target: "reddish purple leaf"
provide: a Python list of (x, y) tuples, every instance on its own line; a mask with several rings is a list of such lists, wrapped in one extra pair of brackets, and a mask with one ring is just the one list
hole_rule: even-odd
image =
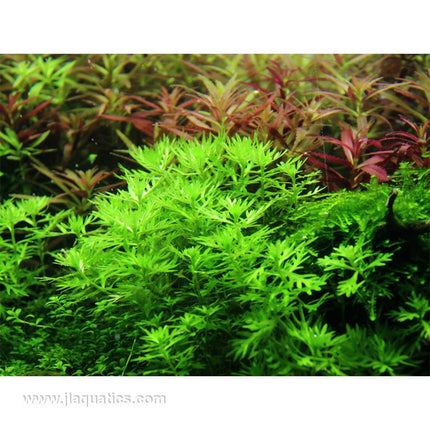
[(21, 122), (33, 116), (34, 116), (51, 103), (51, 100), (48, 100), (42, 103), (34, 109), (21, 117), (19, 121), (20, 122)]
[(154, 127), (152, 121), (143, 119), (135, 118), (130, 118), (129, 121), (139, 130), (143, 132), (152, 137), (154, 132)]
[(342, 158), (335, 156), (327, 154), (314, 152), (309, 153), (313, 156), (316, 156), (322, 158), (322, 159), (327, 161), (336, 163), (344, 165), (346, 167), (351, 168), (352, 166), (349, 162)]
[(379, 180), (385, 182), (389, 180), (387, 174), (387, 172), (382, 167), (375, 165), (366, 165), (361, 167), (361, 170), (367, 173), (372, 176), (372, 175), (376, 176)]
[(130, 118), (113, 115), (105, 114), (101, 114), (100, 117), (107, 119), (109, 119), (115, 121), (126, 122), (130, 122)]
[(380, 155), (375, 155), (373, 156), (368, 158), (368, 159), (361, 163), (356, 167), (361, 168), (364, 166), (375, 165), (385, 160), (387, 158)]

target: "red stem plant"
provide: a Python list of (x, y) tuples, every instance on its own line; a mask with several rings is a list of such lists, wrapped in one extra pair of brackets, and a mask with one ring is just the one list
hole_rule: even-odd
[[(395, 151), (391, 149), (384, 149), (378, 140), (368, 139), (367, 134), (369, 127), (358, 132), (353, 129), (348, 125), (342, 123), (342, 130), (339, 139), (326, 136), (322, 137), (323, 141), (333, 144), (336, 147), (341, 149), (343, 157), (319, 152), (310, 152), (306, 154), (310, 163), (319, 168), (324, 172), (324, 178), (330, 190), (336, 190), (342, 187), (350, 189), (354, 189), (374, 175), (380, 181), (385, 182), (389, 180), (385, 166), (393, 155)], [(367, 150), (372, 147), (379, 150), (371, 152)], [(339, 167), (335, 168), (329, 164), (334, 164)]]
[(380, 141), (385, 142), (389, 142), (391, 148), (397, 148), (396, 155), (392, 161), (396, 162), (396, 166), (401, 161), (413, 161), (416, 165), (424, 167), (430, 167), (430, 151), (429, 147), (430, 143), (430, 132), (428, 135), (427, 130), (430, 124), (430, 119), (420, 126), (419, 127), (416, 123), (401, 115), (401, 120), (411, 128), (413, 132), (397, 131), (389, 133)]

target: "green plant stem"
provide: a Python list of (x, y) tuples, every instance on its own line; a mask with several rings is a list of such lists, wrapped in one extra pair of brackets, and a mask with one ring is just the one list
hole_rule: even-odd
[(125, 365), (122, 372), (121, 376), (124, 376), (128, 365), (130, 361), (133, 354), (134, 347), (136, 342), (136, 338), (135, 337), (132, 345), (131, 350)]

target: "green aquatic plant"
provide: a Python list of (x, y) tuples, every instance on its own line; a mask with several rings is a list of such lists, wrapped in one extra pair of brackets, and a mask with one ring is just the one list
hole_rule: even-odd
[(44, 101), (36, 106), (32, 106), (36, 97), (23, 99), (18, 91), (7, 96), (4, 103), (0, 103), (0, 176), (2, 176), (2, 195), (6, 192), (11, 193), (15, 191), (31, 192), (31, 182), (28, 178), (31, 174), (31, 159), (53, 151), (54, 150), (46, 146), (46, 141), (50, 133), (47, 124), (50, 113), (45, 110), (50, 105), (51, 100)]
[(51, 56), (29, 54), (26, 59), (12, 58), (1, 65), (2, 73), (3, 78), (11, 83), (13, 90), (28, 93), (28, 97), (42, 101), (49, 100), (55, 105), (62, 105), (65, 101), (76, 83), (72, 76), (76, 61), (65, 56), (59, 56), (55, 58)]
[[(226, 374), (230, 372), (221, 359), (227, 345), (214, 356), (215, 344), (234, 330), (228, 315), (240, 315), (240, 310), (252, 305), (239, 297), (247, 293), (247, 278), (252, 276), (256, 266), (263, 261), (264, 250), (279, 227), (274, 225), (281, 215), (293, 214), (302, 199), (308, 199), (318, 191), (311, 175), (308, 179), (300, 173), (299, 160), (279, 161), (278, 167), (272, 165), (280, 157), (277, 152), (250, 139), (235, 139), (230, 142), (227, 138), (219, 137), (189, 144), (181, 140), (173, 144), (165, 139), (155, 149), (137, 148), (131, 153), (145, 170), (125, 173), (129, 189), (96, 200), (99, 228), (86, 238), (81, 237), (79, 247), (70, 249), (57, 257), (57, 263), (67, 269), (63, 276), (52, 280), (68, 302), (79, 306), (89, 299), (103, 308), (107, 306), (114, 312), (128, 309), (140, 321), (126, 338), (130, 341), (137, 338), (128, 369), (143, 374), (178, 374), (203, 373)], [(297, 275), (290, 274), (291, 287), (302, 285), (294, 294), (307, 293), (318, 286), (318, 278), (301, 273), (300, 262), (295, 259), (299, 252), (291, 250), (290, 255), (285, 255), (289, 265), (297, 266)], [(291, 266), (285, 266), (274, 281), (274, 286), (281, 281)], [(106, 227), (110, 232), (102, 242), (96, 238)], [(302, 244), (301, 257), (305, 262), (307, 253)], [(279, 180), (284, 175), (285, 183)], [(280, 251), (282, 242), (276, 248)]]
[[(425, 275), (418, 260), (397, 262), (398, 244), (396, 239), (379, 239), (377, 234), (387, 215), (386, 200), (390, 190), (388, 185), (372, 181), (365, 191), (324, 194), (318, 186), (315, 174), (306, 173), (303, 159), (289, 158), (256, 139), (219, 136), (196, 141), (163, 139), (152, 148), (131, 146), (130, 154), (141, 167), (133, 170), (125, 169), (121, 178), (127, 182), (127, 189), (98, 194), (93, 200), (95, 211), (85, 215), (69, 215), (56, 224), (56, 234), (68, 238), (68, 244), (55, 254), (55, 264), (41, 281), (46, 283), (43, 320), (37, 311), (10, 305), (6, 327), (16, 326), (30, 330), (40, 339), (40, 347), (29, 356), (28, 368), (57, 369), (66, 374), (83, 375), (339, 375), (426, 374), (427, 310), (423, 291), (414, 297), (412, 291), (424, 288)], [(10, 354), (22, 360), (25, 347), (9, 345), (4, 361), (12, 373)], [(416, 201), (420, 194), (410, 191), (409, 202)], [(407, 172), (397, 180), (399, 187), (406, 179)]]
[[(53, 215), (48, 212), (48, 197), (42, 197), (29, 200), (7, 200), (0, 205), (0, 319), (1, 323), (0, 336), (0, 360), (2, 364), (1, 374), (20, 374), (24, 371), (35, 366), (33, 359), (37, 360), (37, 353), (42, 343), (47, 343), (52, 324), (46, 321), (44, 309), (44, 303), (48, 291), (44, 282), (40, 278), (51, 273), (52, 261), (52, 252), (64, 241), (64, 237), (56, 230), (56, 226), (68, 215), (63, 211)], [(19, 338), (26, 339), (24, 343), (19, 341)]]
[[(4, 266), (1, 288), (4, 319), (0, 329), (0, 374), (21, 374), (35, 369), (78, 375), (219, 375), (246, 374), (257, 375), (428, 374), (428, 225), (429, 215), (428, 172), (428, 56), (332, 55), (102, 55), (8, 55), (1, 58), (0, 131), (2, 205), (17, 219), (1, 231)], [(19, 216), (22, 200), (6, 201), (9, 194), (28, 194), (25, 200), (38, 202), (42, 191), (50, 200), (72, 208), (57, 214), (53, 204), (40, 209), (35, 216)], [(104, 182), (112, 178), (115, 171), (126, 190)], [(315, 167), (326, 181), (318, 183)]]
[(64, 211), (52, 216), (47, 209), (49, 198), (45, 197), (36, 197), (28, 200), (8, 200), (2, 203), (0, 209), (0, 237), (1, 267), (0, 278), (3, 297), (1, 301), (2, 306), (14, 297), (22, 297), (30, 294), (29, 290), (32, 285), (39, 284), (38, 277), (46, 272), (48, 263), (47, 259), (49, 255), (48, 251), (50, 238), (55, 236), (55, 227), (65, 215)]

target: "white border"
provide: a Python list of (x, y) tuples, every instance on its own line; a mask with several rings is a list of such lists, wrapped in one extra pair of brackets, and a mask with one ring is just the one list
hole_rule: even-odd
[(194, 0), (120, 0), (75, 0), (71, 1), (37, 0), (22, 0), (16, 2), (5, 0), (0, 8), (2, 17), (0, 29), (0, 53), (243, 53), (430, 53), (428, 33), (428, 17), (425, 2), (417, 0), (378, 0), (363, 0), (359, 2), (339, 0), (218, 0), (214, 1)]

